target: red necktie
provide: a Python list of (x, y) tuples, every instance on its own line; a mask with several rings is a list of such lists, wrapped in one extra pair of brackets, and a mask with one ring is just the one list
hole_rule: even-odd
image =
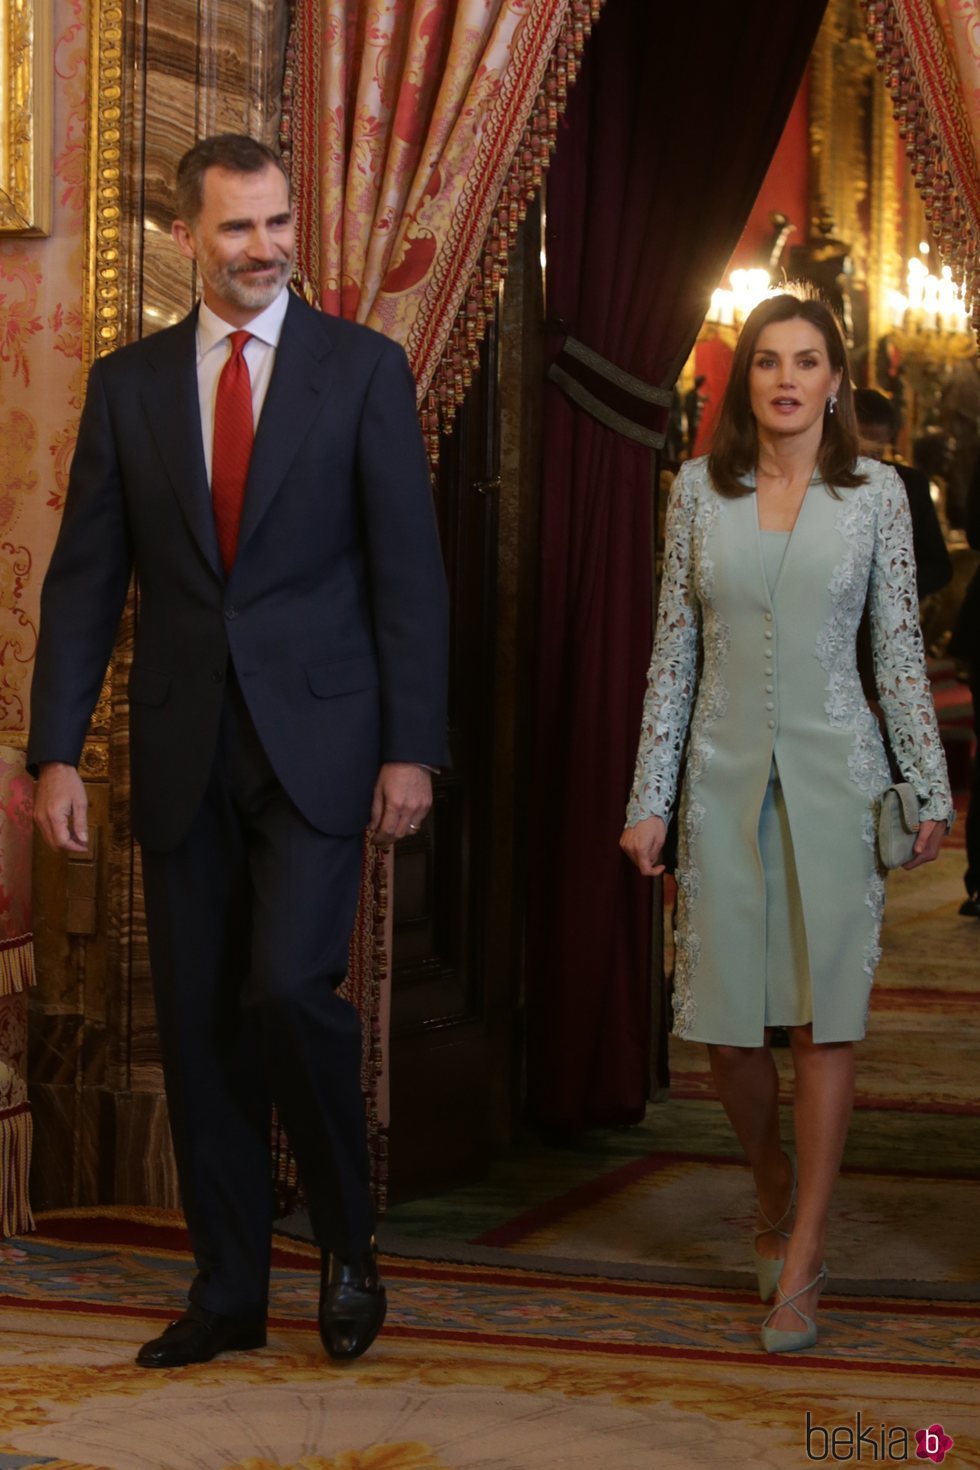
[(229, 335), (232, 351), (222, 370), (218, 383), (215, 408), (212, 462), (212, 500), (219, 547), (226, 574), (230, 572), (235, 559), (244, 494), (253, 442), (253, 414), (250, 373), (242, 351), (251, 334), (240, 329)]

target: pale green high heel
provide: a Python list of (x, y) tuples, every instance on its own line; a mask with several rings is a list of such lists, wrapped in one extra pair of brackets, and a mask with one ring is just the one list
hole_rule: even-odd
[(795, 1156), (787, 1151), (786, 1155), (791, 1165), (792, 1181), (790, 1200), (785, 1210), (776, 1222), (770, 1222), (764, 1211), (759, 1211), (766, 1223), (764, 1229), (756, 1231), (753, 1241), (753, 1260), (757, 1277), (760, 1301), (767, 1302), (773, 1295), (777, 1287), (783, 1264), (783, 1258), (762, 1256), (757, 1249), (757, 1243), (762, 1235), (771, 1232), (776, 1234), (786, 1241), (790, 1238), (790, 1233), (779, 1228), (792, 1212), (795, 1206), (797, 1190), (797, 1165)]
[[(803, 1350), (816, 1345), (818, 1333), (815, 1320), (804, 1313), (795, 1305), (796, 1300), (804, 1295), (819, 1283), (821, 1292), (829, 1276), (825, 1262), (813, 1280), (788, 1297), (780, 1295), (777, 1288), (777, 1299), (762, 1325), (760, 1334), (763, 1348), (769, 1353), (790, 1352)], [(785, 1306), (789, 1306), (804, 1325), (799, 1331), (770, 1328), (768, 1324), (773, 1315)]]

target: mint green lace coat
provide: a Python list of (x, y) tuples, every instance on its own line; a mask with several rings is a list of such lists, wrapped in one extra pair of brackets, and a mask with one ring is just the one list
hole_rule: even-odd
[(685, 737), (689, 742), (679, 811), (677, 934), (674, 1004), (675, 1032), (686, 1039), (753, 1047), (763, 1041), (766, 981), (766, 887), (758, 844), (759, 817), (773, 759), (779, 772), (791, 833), (805, 928), (815, 1041), (846, 1041), (863, 1037), (878, 948), (885, 884), (876, 857), (875, 826), (880, 795), (892, 780), (877, 722), (866, 704), (856, 666), (856, 631), (868, 600), (876, 678), (894, 752), (927, 817), (951, 820), (953, 809), (919, 630), (910, 518), (904, 489), (894, 470), (871, 459), (858, 461), (867, 483), (834, 496), (818, 477), (808, 489), (771, 596), (765, 575), (755, 493), (733, 500), (716, 494), (702, 458), (684, 464), (671, 490), (659, 613), (627, 823), (658, 813), (667, 822), (675, 803)]

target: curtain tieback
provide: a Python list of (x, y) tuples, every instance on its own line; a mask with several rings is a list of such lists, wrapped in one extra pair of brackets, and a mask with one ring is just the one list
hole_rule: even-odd
[(665, 442), (666, 414), (673, 398), (670, 390), (650, 385), (615, 365), (569, 335), (547, 373), (547, 377), (561, 387), (568, 397), (602, 423), (628, 438), (654, 449), (662, 448)]

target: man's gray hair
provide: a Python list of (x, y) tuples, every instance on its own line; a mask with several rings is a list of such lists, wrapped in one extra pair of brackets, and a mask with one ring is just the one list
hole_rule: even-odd
[(203, 203), (203, 184), (205, 172), (211, 167), (219, 167), (235, 173), (250, 174), (262, 172), (271, 165), (279, 169), (286, 181), (288, 190), (290, 183), (289, 175), (278, 153), (263, 143), (246, 135), (223, 133), (201, 139), (186, 152), (178, 164), (175, 195), (176, 217), (188, 224), (193, 224), (200, 214)]

